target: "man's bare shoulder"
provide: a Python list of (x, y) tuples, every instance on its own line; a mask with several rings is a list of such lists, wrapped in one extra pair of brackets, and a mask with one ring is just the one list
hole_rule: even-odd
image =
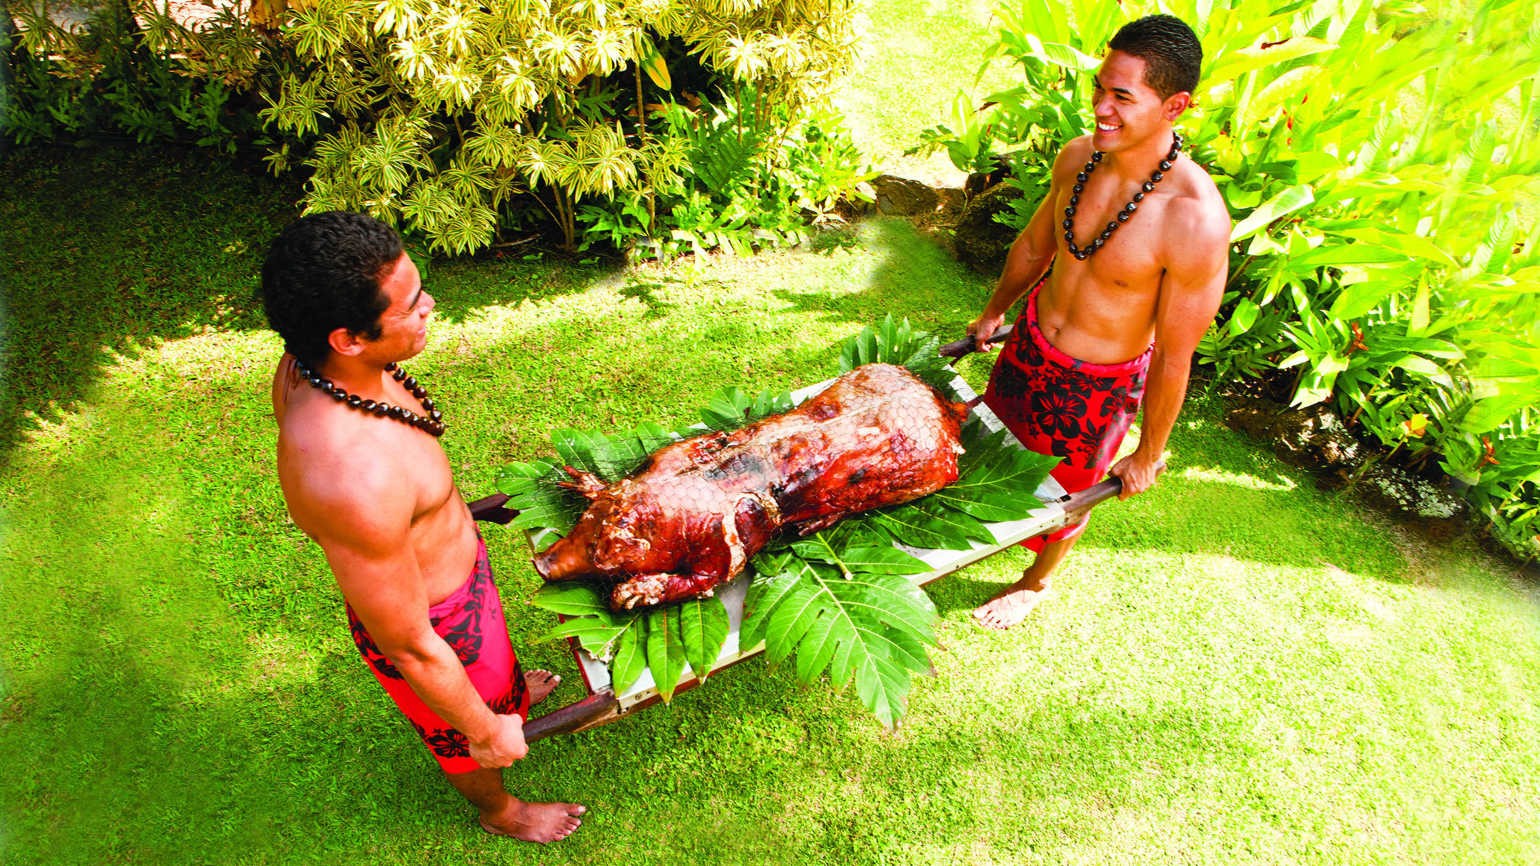
[(402, 452), (380, 420), (315, 400), (293, 400), (279, 426), (277, 467), (290, 512), (298, 526), (313, 536), (360, 533), (367, 534), (379, 524), (399, 524), (402, 531), (411, 523), (415, 496), (404, 480), (414, 474), (400, 459)]
[(1087, 162), (1091, 160), (1094, 149), (1091, 142), (1091, 136), (1087, 134), (1074, 138), (1062, 147), (1054, 163), (1054, 170), (1056, 175), (1067, 173), (1072, 175), (1080, 171)]
[(1178, 248), (1212, 250), (1216, 248), (1223, 249), (1228, 245), (1231, 228), (1230, 216), (1222, 196), (1213, 181), (1203, 169), (1188, 159), (1183, 159), (1175, 173), (1177, 182), (1173, 187), (1174, 194), (1166, 206), (1162, 222), (1164, 238)]

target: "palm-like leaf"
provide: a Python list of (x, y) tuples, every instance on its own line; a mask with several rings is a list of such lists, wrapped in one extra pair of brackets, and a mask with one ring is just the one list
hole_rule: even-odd
[(911, 674), (930, 670), (925, 647), (934, 642), (932, 627), (936, 612), (928, 597), (906, 578), (890, 575), (861, 575), (847, 579), (834, 571), (803, 562), (798, 570), (755, 581), (749, 591), (743, 641), (765, 642), (768, 659), (774, 664), (795, 653), (797, 676), (808, 683), (826, 671), (837, 686), (855, 679), (860, 697), (885, 725), (893, 727), (901, 716)]
[(504, 467), (498, 474), (496, 485), (501, 492), (510, 496), (505, 506), (518, 512), (511, 525), (517, 529), (549, 529), (562, 532), (574, 524), (584, 508), (581, 496), (557, 484), (567, 477), (556, 460), (539, 460), (528, 463), (512, 464)]
[(906, 367), (924, 382), (951, 394), (954, 373), (938, 352), (939, 340), (924, 332), (914, 331), (907, 319), (896, 321), (890, 313), (879, 326), (868, 326), (847, 342), (841, 353), (841, 372), (848, 372), (860, 366), (873, 363), (887, 363)]
[(774, 414), (784, 413), (795, 407), (789, 393), (764, 391), (757, 397), (751, 398), (738, 388), (728, 388), (715, 395), (699, 414), (704, 424), (712, 430), (730, 431)]
[(619, 480), (637, 469), (653, 451), (674, 441), (676, 437), (656, 424), (648, 423), (629, 433), (612, 436), (564, 429), (553, 434), (553, 444), (559, 456), (570, 466), (591, 472), (607, 482)]

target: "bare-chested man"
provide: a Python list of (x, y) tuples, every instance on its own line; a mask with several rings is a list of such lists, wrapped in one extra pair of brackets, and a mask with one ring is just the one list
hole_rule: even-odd
[[(1185, 397), (1193, 351), (1217, 312), (1226, 278), (1230, 219), (1212, 179), (1181, 150), (1172, 124), (1188, 107), (1199, 78), (1202, 50), (1190, 27), (1172, 16), (1156, 15), (1129, 23), (1109, 42), (1109, 52), (1096, 75), (1093, 95), (1094, 133), (1072, 140), (1056, 157), (1049, 192), (1011, 248), (995, 292), (970, 330), (981, 347), (1023, 295), (1028, 300), (993, 370), (984, 400), (1030, 449), (1065, 458), (1053, 474), (1069, 492), (1085, 489), (1109, 473), (1122, 479), (1124, 499), (1148, 489), (1163, 468), (1162, 454)], [(1021, 578), (974, 612), (981, 625), (1002, 630), (1020, 622), (1046, 594), (1050, 577), (1085, 526), (1084, 521), (1028, 543), (1038, 554)], [(1144, 417), (1137, 449), (1114, 464), (1112, 460), (1143, 399)]]
[(277, 468), (289, 511), (296, 524), (320, 545), (343, 595), (353, 637), (367, 664), (421, 736), (453, 785), (479, 810), (479, 823), (487, 832), (542, 843), (560, 840), (578, 828), (585, 807), (567, 803), (525, 803), (504, 789), (501, 770), (528, 753), (522, 727), (530, 706), (550, 693), (559, 679), (545, 670), (522, 674), (513, 652), (484, 546), (437, 439), (444, 426), (422, 387), (395, 365), (422, 352), (434, 299), (423, 289), (417, 268), (390, 227), (359, 213), (324, 213), (304, 217), (277, 238), (262, 269), (263, 294), (269, 320), (287, 348), (272, 382), (272, 400), (278, 425)]

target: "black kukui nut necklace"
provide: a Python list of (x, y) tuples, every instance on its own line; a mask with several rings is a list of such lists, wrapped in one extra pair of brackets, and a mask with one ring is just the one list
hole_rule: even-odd
[(355, 394), (350, 394), (334, 383), (311, 370), (302, 362), (296, 359), (295, 366), (300, 375), (314, 387), (331, 396), (339, 402), (364, 412), (380, 417), (392, 418), (422, 430), (437, 438), (445, 432), (446, 426), (442, 419), (442, 412), (438, 410), (421, 385), (394, 362), (386, 364), (385, 369), (420, 401), (426, 417), (411, 410), (380, 401), (366, 400)]
[(1119, 225), (1127, 221), (1137, 209), (1137, 205), (1163, 179), (1164, 175), (1175, 163), (1184, 143), (1182, 136), (1175, 132), (1173, 143), (1168, 155), (1159, 163), (1159, 167), (1134, 195), (1131, 201), (1118, 212), (1115, 221), (1110, 221), (1100, 235), (1084, 248), (1076, 246), (1073, 235), (1073, 221), (1081, 194), (1089, 177), (1104, 155), (1102, 151), (1093, 151), (1092, 157), (1077, 176), (1062, 225), (1069, 252), (1078, 260), (1084, 261), (1101, 248)]

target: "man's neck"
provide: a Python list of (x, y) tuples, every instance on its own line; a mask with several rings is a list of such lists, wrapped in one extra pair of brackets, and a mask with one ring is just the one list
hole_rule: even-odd
[(363, 398), (378, 400), (385, 396), (384, 383), (389, 374), (383, 365), (357, 358), (332, 353), (315, 372), (352, 394), (356, 394)]
[(1174, 139), (1174, 130), (1168, 126), (1165, 130), (1152, 135), (1146, 140), (1129, 149), (1104, 154), (1101, 167), (1122, 179), (1143, 181), (1148, 179), (1170, 152)]

